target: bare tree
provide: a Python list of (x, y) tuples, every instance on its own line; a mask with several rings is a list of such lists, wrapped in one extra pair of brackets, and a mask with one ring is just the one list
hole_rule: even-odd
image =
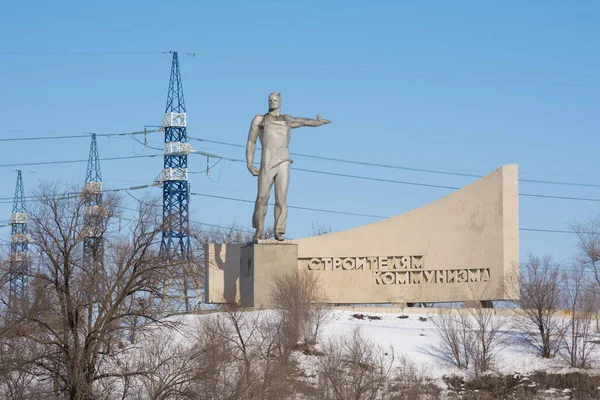
[[(572, 224), (571, 226), (577, 237), (577, 245), (579, 252), (577, 258), (577, 262), (587, 270), (591, 275), (592, 279), (596, 284), (589, 288), (594, 291), (596, 297), (600, 297), (600, 213), (599, 215), (584, 222)], [(596, 331), (600, 334), (600, 313), (596, 312)]]
[(483, 307), (479, 301), (476, 306), (468, 309), (461, 309), (454, 312), (450, 310), (442, 313), (432, 319), (438, 338), (437, 344), (426, 349), (427, 353), (436, 357), (444, 362), (472, 372), (475, 377), (479, 377), (483, 372), (493, 369), (498, 355), (506, 345), (502, 332), (505, 322), (497, 313), (496, 310)]
[(471, 358), (471, 350), (476, 339), (469, 328), (470, 324), (466, 313), (461, 313), (453, 309), (442, 309), (439, 314), (430, 318), (433, 324), (438, 338), (437, 344), (426, 348), (425, 352), (437, 358), (444, 363), (462, 369), (469, 369)]
[(204, 320), (202, 325), (198, 330), (193, 353), (198, 355), (196, 362), (197, 367), (191, 389), (197, 397), (189, 396), (194, 399), (213, 399), (226, 398), (233, 399), (241, 376), (240, 372), (245, 369), (239, 367), (239, 355), (235, 340), (230, 331), (223, 326), (217, 315)]
[(563, 273), (563, 281), (566, 286), (567, 297), (566, 301), (567, 309), (569, 312), (568, 325), (562, 343), (562, 348), (559, 354), (568, 362), (571, 367), (580, 368), (584, 368), (589, 367), (590, 357), (594, 348), (592, 341), (594, 333), (593, 324), (593, 320), (598, 304), (598, 297), (593, 289), (596, 284), (591, 283), (586, 272), (585, 265), (575, 263), (573, 271)]
[(101, 219), (94, 225), (100, 228), (104, 243), (104, 251), (95, 253), (92, 267), (84, 262), (82, 251), (84, 234), (85, 202), (83, 196), (65, 195), (58, 185), (43, 185), (35, 195), (40, 200), (30, 212), (29, 231), (33, 245), (31, 251), (36, 273), (29, 287), (31, 301), (26, 307), (8, 310), (11, 319), (13, 343), (24, 342), (31, 353), (24, 366), (38, 382), (46, 382), (46, 388), (57, 398), (82, 399), (102, 398), (105, 394), (103, 382), (114, 379), (124, 380), (128, 377), (148, 373), (136, 367), (123, 372), (110, 367), (129, 354), (132, 332), (148, 322), (160, 323), (157, 305), (148, 299), (160, 300), (162, 292), (159, 284), (171, 273), (159, 256), (158, 250), (161, 228), (155, 205), (142, 201), (133, 224), (126, 236), (118, 236), (114, 224), (120, 214), (120, 199), (113, 195), (105, 195), (101, 213), (96, 215)]
[(398, 400), (405, 399), (423, 399), (438, 398), (441, 390), (433, 381), (429, 376), (428, 365), (416, 362), (408, 357), (406, 354), (400, 354), (399, 360), (399, 366), (394, 375), (392, 384), (393, 398)]
[[(228, 336), (224, 334), (223, 326), (217, 323), (217, 318), (209, 317), (204, 319), (196, 332), (181, 329), (174, 335), (172, 331), (163, 332), (162, 328), (144, 331), (136, 352), (130, 359), (134, 360), (132, 365), (143, 365), (143, 369), (149, 373), (133, 377), (130, 383), (131, 393), (137, 393), (137, 398), (147, 400), (188, 399), (198, 400), (221, 399), (235, 399), (238, 373), (233, 345)], [(120, 368), (124, 370), (130, 369), (125, 360)]]
[[(197, 362), (200, 356), (196, 347), (188, 345), (187, 341), (192, 342), (192, 338), (184, 336), (179, 340), (174, 341), (168, 336), (174, 333), (170, 331), (165, 332), (160, 328), (144, 334), (144, 340), (137, 355), (139, 363), (147, 373), (137, 377), (132, 386), (139, 392), (140, 387), (144, 387), (147, 400), (162, 400), (182, 398), (188, 398), (192, 390), (193, 383), (196, 378), (201, 363)], [(128, 370), (132, 368), (124, 362), (122, 368)]]
[(312, 308), (306, 333), (304, 339), (305, 344), (310, 345), (316, 345), (319, 341), (320, 334), (324, 325), (326, 324), (330, 317), (331, 313), (331, 309), (329, 304), (320, 301), (316, 301), (312, 304)]
[(589, 221), (572, 224), (571, 227), (575, 233), (577, 238), (577, 246), (579, 251), (578, 258), (580, 264), (590, 271), (597, 285), (600, 286), (600, 214), (596, 217), (588, 220)]
[(552, 260), (550, 256), (540, 258), (530, 255), (527, 260), (522, 266), (519, 276), (520, 297), (514, 300), (518, 307), (521, 318), (517, 321), (517, 326), (525, 342), (538, 351), (543, 358), (553, 358), (559, 348), (564, 333), (565, 325), (560, 311), (565, 303), (565, 293), (562, 286), (560, 271), (560, 266)]
[(340, 337), (330, 340), (323, 348), (324, 355), (319, 359), (317, 393), (316, 398), (326, 400), (367, 400), (386, 399), (390, 398), (391, 388), (390, 389), (392, 367), (394, 360), (393, 348), (385, 349), (364, 337), (359, 328), (356, 328), (349, 337)]
[(317, 342), (319, 331), (329, 314), (329, 310), (323, 302), (323, 295), (318, 280), (318, 276), (306, 272), (294, 271), (293, 273), (274, 276), (270, 294), (271, 300), (280, 315), (282, 334), (286, 344), (287, 354), (296, 348), (301, 342), (307, 345), (313, 345)]
[(284, 355), (283, 350), (284, 345), (281, 340), (281, 321), (266, 313), (251, 312), (234, 305), (227, 305), (222, 313), (216, 314), (202, 326), (199, 337), (197, 354), (202, 355), (198, 359), (206, 368), (199, 369), (193, 384), (196, 389), (202, 388), (210, 393), (210, 397), (191, 397), (211, 399), (216, 398), (239, 399), (268, 399), (273, 398), (282, 399), (291, 398), (294, 394), (294, 367)]
[(468, 310), (474, 322), (469, 328), (475, 337), (475, 345), (471, 350), (471, 357), (473, 361), (473, 371), (476, 377), (479, 377), (481, 373), (485, 372), (494, 368), (498, 354), (506, 347), (506, 341), (502, 331), (505, 325), (504, 319), (498, 315), (495, 309), (489, 309), (480, 305)]

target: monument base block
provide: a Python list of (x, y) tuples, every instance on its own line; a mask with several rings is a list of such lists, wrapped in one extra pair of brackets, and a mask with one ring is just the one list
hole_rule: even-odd
[(270, 299), (274, 276), (295, 273), (298, 271), (298, 246), (289, 241), (257, 240), (241, 248), (240, 267), (240, 299), (241, 305), (245, 307), (268, 308), (273, 306)]

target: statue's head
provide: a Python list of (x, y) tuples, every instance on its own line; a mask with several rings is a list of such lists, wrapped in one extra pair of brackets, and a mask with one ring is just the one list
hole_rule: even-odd
[(268, 99), (269, 111), (271, 111), (279, 109), (281, 105), (281, 94), (278, 92), (274, 92), (270, 94)]

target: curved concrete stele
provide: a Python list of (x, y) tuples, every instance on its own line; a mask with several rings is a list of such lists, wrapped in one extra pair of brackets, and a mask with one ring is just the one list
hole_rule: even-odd
[[(299, 269), (318, 273), (328, 301), (339, 303), (406, 302), (438, 302), (453, 301), (515, 299), (517, 288), (513, 286), (511, 292), (507, 292), (505, 282), (518, 274), (519, 250), (518, 233), (518, 166), (514, 164), (501, 167), (465, 187), (429, 204), (397, 216), (348, 230), (293, 241), (298, 245)], [(366, 262), (356, 257), (383, 257), (383, 261)], [(398, 257), (415, 257), (411, 260), (397, 261)], [(363, 270), (356, 270), (358, 263), (364, 262)], [(392, 273), (381, 272), (382, 264), (385, 270)], [(330, 266), (328, 258), (333, 258)]]
[[(514, 164), (501, 167), (482, 178), (432, 203), (397, 216), (348, 230), (293, 241), (298, 247), (298, 270), (318, 275), (326, 301), (333, 303), (445, 302), (479, 300), (516, 299), (519, 288), (504, 283), (518, 276), (518, 166)], [(233, 301), (239, 294), (240, 245), (227, 245), (210, 244), (207, 248), (207, 301), (216, 303)]]

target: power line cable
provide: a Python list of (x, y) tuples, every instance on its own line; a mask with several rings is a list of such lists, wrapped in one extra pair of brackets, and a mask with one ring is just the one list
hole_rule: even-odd
[[(449, 189), (455, 190), (459, 189), (458, 187), (438, 185), (424, 184), (414, 182), (400, 181), (378, 178), (328, 172), (296, 168), (292, 168), (300, 171), (314, 173), (337, 176), (368, 180), (430, 187)], [(347, 215), (380, 218), (388, 218), (383, 216), (367, 214), (343, 212), (334, 210), (328, 210), (294, 206), (290, 206), (290, 208), (321, 212), (327, 212)], [(545, 195), (537, 194), (523, 193), (519, 195), (525, 196), (571, 200), (578, 200), (599, 202), (600, 199)], [(193, 195), (197, 195), (216, 198), (253, 203), (253, 201), (213, 195), (196, 193), (190, 193)], [(111, 189), (104, 191), (123, 191), (140, 189), (150, 187), (155, 185), (139, 185), (127, 188)], [(529, 231), (561, 233), (573, 233), (569, 231), (522, 228), (520, 230)], [(108, 158), (102, 160), (123, 159), (163, 156), (160, 153), (153, 155), (118, 157)], [(50, 163), (83, 162), (88, 160), (72, 160), (70, 161), (59, 161), (40, 163), (30, 163), (28, 164), (40, 165)], [(230, 158), (225, 158), (214, 155), (209, 155), (215, 158), (224, 159), (231, 161), (243, 162), (243, 160)], [(0, 202), (6, 204), (12, 202), (11, 198), (5, 198), (6, 202)], [(31, 200), (37, 197), (28, 195), (27, 199)]]
[[(348, 215), (375, 218), (384, 219), (391, 218), (388, 216), (384, 216), (365, 214), (351, 213), (335, 210), (320, 209), (288, 205), (288, 208), (293, 208), (302, 210), (313, 211), (335, 214)], [(256, 201), (250, 200), (230, 197), (213, 195), (202, 193), (191, 192), (190, 194), (193, 195), (227, 200), (248, 203), (254, 204)], [(519, 230), (524, 231), (538, 232), (549, 233), (555, 233), (574, 234), (575, 232), (567, 230), (546, 229), (536, 228), (519, 228)], [(272, 206), (274, 204), (270, 203), (268, 204)], [(592, 234), (587, 232), (584, 234)]]
[(0, 56), (77, 56), (100, 55), (151, 55), (166, 54), (169, 52), (145, 51), (112, 51), (110, 52), (0, 52)]
[[(276, 64), (302, 68), (324, 68), (347, 69), (358, 71), (362, 70), (374, 74), (383, 74), (392, 73), (409, 78), (437, 80), (445, 80), (467, 82), (499, 84), (505, 84), (526, 85), (530, 86), (537, 85), (544, 85), (562, 87), (580, 87), (591, 88), (598, 87), (598, 85), (571, 83), (538, 82), (530, 81), (485, 80), (459, 77), (455, 76), (449, 76), (447, 72), (441, 74), (438, 72), (427, 72), (422, 69), (395, 67), (379, 67), (363, 65), (338, 64), (324, 63), (310, 63), (272, 59), (262, 59), (254, 57), (230, 56), (216, 56), (200, 53), (199, 56), (216, 59), (227, 60), (237, 60), (260, 64), (267, 64), (271, 65)], [(479, 72), (472, 71), (468, 74), (495, 75), (502, 75), (503, 73), (483, 71)], [(541, 74), (535, 74), (505, 73), (505, 75), (526, 75), (530, 77)], [(588, 77), (599, 78), (600, 74), (583, 74)]]
[(571, 197), (567, 196), (545, 195), (540, 194), (524, 193), (519, 193), (520, 196), (539, 198), (547, 198), (563, 200), (583, 201), (596, 202), (600, 202), (600, 199), (596, 198)]
[[(349, 215), (369, 217), (380, 218), (388, 218), (388, 217), (365, 214), (353, 213), (348, 213), (331, 210), (317, 209), (304, 207), (288, 206), (291, 208), (313, 211), (335, 213)], [(137, 190), (152, 187), (156, 185), (148, 184), (138, 185), (125, 188), (110, 189), (104, 190), (107, 192), (116, 191), (124, 191), (131, 197), (139, 203), (143, 202), (131, 194), (128, 190)], [(520, 230), (525, 231), (555, 233), (565, 233), (570, 234), (574, 233), (573, 231), (549, 229), (531, 228), (520, 228)], [(196, 195), (208, 197), (218, 198), (249, 203), (253, 203), (253, 201), (221, 196), (211, 195), (207, 194), (191, 193), (191, 195)], [(0, 200), (7, 200), (0, 203), (8, 204), (12, 202), (12, 198), (9, 197), (5, 198), (0, 198)], [(35, 200), (40, 198), (40, 196), (26, 196), (26, 200)], [(61, 195), (68, 195), (77, 194), (79, 193), (70, 192)], [(196, 222), (194, 223), (209, 225), (201, 222)], [(0, 220), (3, 222), (8, 222), (8, 220)], [(215, 165), (213, 164), (207, 171)], [(127, 209), (125, 206), (121, 208)], [(217, 227), (224, 227), (215, 225)]]
[[(428, 187), (455, 190), (461, 189), (459, 187), (453, 186), (430, 184), (415, 182), (372, 177), (355, 175), (308, 169), (292, 167), (291, 169), (303, 172), (341, 177), (364, 180), (424, 187)], [(575, 201), (600, 202), (600, 198), (590, 198), (539, 194), (533, 193), (519, 193), (520, 196), (538, 198), (542, 198)], [(46, 165), (89, 162), (83, 159), (81, 160), (65, 160), (41, 162), (6, 164), (0, 165), (1, 168), (24, 166)], [(102, 158), (101, 161), (107, 161), (158, 157), (163, 157), (163, 154), (153, 154), (151, 155), (143, 155)], [(246, 163), (242, 159), (220, 157), (216, 155), (198, 152), (200, 154), (206, 155), (214, 158), (218, 158), (230, 161)], [(193, 171), (190, 173), (197, 173)]]
[[(336, 210), (332, 210), (304, 207), (290, 205), (289, 208), (311, 211), (356, 216), (384, 219), (390, 217), (377, 215), (358, 213), (347, 212)], [(153, 184), (145, 184), (122, 188), (110, 189), (105, 189), (104, 192), (112, 192), (125, 191), (130, 196), (138, 202), (142, 202), (128, 191), (132, 190), (138, 190), (157, 186)], [(191, 192), (190, 194), (199, 196), (236, 201), (254, 204), (254, 200), (248, 200), (244, 199), (213, 195), (202, 193)], [(520, 228), (520, 230), (525, 231), (555, 233), (566, 233), (570, 234), (574, 233), (573, 231), (549, 229), (531, 228)], [(59, 195), (67, 197), (75, 195), (79, 195), (79, 192), (66, 192)], [(12, 203), (12, 198), (0, 198), (0, 200), (6, 200), (0, 202), (0, 204), (7, 204)], [(26, 199), (30, 201), (32, 200), (36, 201), (44, 196), (27, 196)], [(271, 202), (270, 205), (274, 205)]]
[[(441, 170), (429, 169), (377, 163), (355, 160), (321, 156), (291, 152), (290, 155), (307, 158), (342, 163), (391, 169), (404, 170), (409, 171), (443, 175), (476, 178), (480, 178), (484, 176), (480, 174), (465, 173)], [(568, 186), (591, 187), (600, 188), (600, 184), (562, 181), (531, 179), (520, 178), (519, 182)], [(241, 148), (246, 148), (243, 145), (220, 141), (218, 141), (202, 138), (188, 137), (188, 139), (203, 142)]]
[(294, 167), (290, 168), (297, 171), (312, 173), (316, 174), (327, 175), (357, 179), (380, 182), (410, 185), (425, 187), (439, 188), (444, 189), (456, 190), (460, 189), (459, 187), (442, 185), (419, 183), (415, 182), (395, 180), (382, 178), (370, 177), (348, 174), (342, 173), (338, 173), (308, 169)]
[[(481, 75), (496, 75), (519, 76), (519, 75), (526, 76), (554, 76), (558, 74), (548, 74), (537, 72), (515, 72), (513, 71), (509, 72), (487, 71), (467, 71), (465, 73)], [(367, 68), (370, 69), (376, 69), (380, 67), (364, 65), (358, 65), (323, 63), (313, 64), (315, 63), (300, 63), (294, 60), (294, 63), (305, 66), (308, 65), (316, 65), (339, 68), (345, 68), (349, 67), (363, 69)], [(398, 67), (384, 68), (390, 70), (400, 70), (416, 72), (438, 73), (434, 71), (425, 71), (421, 68)], [(599, 78), (600, 74), (596, 73), (582, 73), (577, 75), (587, 76)], [(269, 63), (278, 61), (275, 60), (268, 60)]]
[[(423, 68), (401, 66), (361, 65), (346, 63), (312, 63), (285, 60), (281, 59), (269, 59), (236, 55), (223, 55), (195, 52), (178, 52), (179, 54), (224, 60), (236, 60), (257, 63), (277, 64), (302, 67), (317, 67), (360, 70), (384, 72), (413, 72), (429, 74), (438, 74), (441, 72), (424, 70)], [(90, 51), (68, 52), (54, 51), (56, 52), (0, 52), (0, 56), (82, 56), (97, 55), (101, 56), (110, 55), (157, 55), (169, 54), (173, 51), (103, 51), (94, 52)], [(502, 76), (524, 76), (531, 77), (542, 76), (546, 77), (550, 76), (554, 77), (557, 76), (574, 75), (599, 78), (600, 74), (594, 73), (575, 73), (571, 72), (567, 73), (527, 72), (504, 71), (454, 71), (459, 74)]]
[[(390, 218), (387, 216), (383, 216), (377, 215), (347, 212), (336, 210), (332, 210), (288, 205), (289, 208), (308, 211), (328, 213), (342, 215), (356, 216), (381, 219)], [(230, 197), (213, 195), (204, 193), (190, 192), (190, 195), (227, 200), (254, 204), (255, 200), (250, 200)], [(574, 234), (576, 232), (565, 230), (548, 229), (534, 228), (519, 228), (520, 231), (526, 231), (548, 233)], [(104, 192), (110, 192), (125, 191), (138, 202), (142, 201), (136, 198), (127, 191), (131, 190), (135, 190), (153, 187), (153, 183), (147, 185), (139, 185), (126, 188), (110, 189), (104, 190)], [(79, 193), (72, 192), (60, 194), (60, 196), (66, 196), (79, 195)], [(206, 223), (192, 221), (191, 222), (203, 225), (212, 225)], [(215, 227), (230, 229), (231, 228), (215, 225)], [(10, 225), (6, 224), (4, 225), (0, 225), (0, 228), (5, 227)], [(133, 211), (133, 209), (125, 207), (120, 208), (128, 209)], [(585, 232), (581, 232), (585, 234), (592, 234)], [(11, 203), (7, 201), (8, 202), (0, 202), (1, 203)], [(268, 203), (272, 206), (274, 204)], [(158, 208), (161, 205), (157, 205)]]
[[(86, 159), (82, 159), (78, 160), (64, 160), (50, 161), (38, 162), (22, 163), (4, 164), (0, 164), (0, 168), (17, 167), (29, 166), (48, 165), (62, 164), (79, 163), (86, 163), (89, 161)], [(163, 154), (154, 154), (150, 155), (142, 155), (126, 156), (116, 157), (100, 158), (101, 161), (110, 161), (132, 159), (146, 158), (157, 157), (163, 157)]]
[[(149, 188), (156, 186), (155, 184), (145, 184), (141, 185), (137, 185), (123, 188), (109, 189), (103, 189), (102, 191), (103, 193), (108, 192), (115, 192), (133, 190), (137, 190)], [(67, 198), (81, 195), (81, 192), (64, 192), (50, 197), (55, 198)], [(37, 201), (48, 196), (41, 196), (26, 196), (25, 199), (29, 201)], [(0, 204), (9, 204), (13, 202), (10, 198), (5, 197), (0, 199), (6, 201), (0, 201)]]
[[(459, 187), (453, 186), (430, 184), (415, 182), (372, 177), (338, 173), (332, 172), (292, 167), (291, 169), (303, 172), (341, 177), (364, 180), (407, 185), (455, 190), (461, 189)], [(64, 160), (40, 162), (5, 164), (0, 165), (0, 168), (45, 165), (76, 163), (88, 163), (87, 159), (79, 160)], [(600, 202), (600, 198), (590, 198), (549, 195), (530, 193), (519, 193), (520, 196), (564, 200), (575, 201)], [(140, 155), (102, 158), (101, 161), (108, 161), (132, 159), (159, 157), (163, 157), (165, 154), (153, 154), (151, 155)], [(223, 159), (229, 161), (245, 163), (247, 161), (235, 158), (223, 157), (213, 154), (198, 152), (194, 153), (209, 157)]]
[[(26, 141), (49, 140), (60, 140), (69, 139), (90, 138), (91, 132), (86, 134), (75, 134), (71, 135), (51, 136), (24, 137), (10, 138), (0, 138), (0, 142)], [(143, 135), (147, 134), (162, 131), (159, 129), (153, 129), (155, 130), (138, 131), (119, 133), (114, 133), (96, 134), (97, 137), (109, 137), (120, 136), (139, 135)]]
[[(319, 212), (338, 214), (344, 215), (365, 217), (376, 218), (382, 219), (387, 217), (377, 215), (356, 213), (331, 210), (312, 208), (296, 206), (288, 205), (288, 208)], [(212, 195), (204, 193), (200, 193), (190, 192), (190, 195), (200, 196), (220, 199), (224, 199), (229, 200), (254, 204), (256, 202), (253, 200), (248, 200), (236, 198), (222, 196)], [(272, 206), (274, 204), (270, 203), (268, 204)]]
[(574, 231), (564, 230), (545, 229), (533, 228), (519, 228), (520, 231), (542, 232), (547, 233), (563, 233), (572, 234), (576, 233)]
[[(65, 174), (53, 172), (53, 173), (36, 170), (25, 170), (21, 169), (22, 172), (37, 175), (42, 175), (55, 176), (71, 178), (81, 178), (81, 176), (74, 175), (70, 174)], [(116, 179), (112, 178), (108, 179), (104, 178), (103, 181), (106, 182), (116, 182), (132, 184), (140, 184), (140, 181), (135, 181), (120, 179)], [(11, 170), (13, 172), (17, 170)], [(1, 200), (6, 198), (0, 198)]]
[[(190, 220), (189, 222), (194, 224), (208, 226), (221, 229), (237, 231), (247, 233), (254, 233), (254, 231), (246, 229), (220, 225)], [(122, 209), (136, 212), (140, 210), (129, 207), (123, 206), (119, 206), (117, 207)], [(141, 203), (142, 201), (138, 199), (134, 196), (127, 192), (133, 199)], [(162, 207), (162, 205), (158, 204), (157, 207)]]
[[(403, 181), (388, 179), (371, 177), (329, 172), (292, 167), (291, 169), (306, 172), (317, 174), (328, 175), (364, 180), (399, 184), (416, 186), (437, 188), (455, 190), (459, 190), (459, 187), (440, 185), (419, 183), (417, 182)], [(519, 196), (563, 200), (575, 201), (596, 202), (600, 202), (600, 198), (574, 197), (538, 194), (530, 193), (519, 193)]]
[[(467, 173), (411, 167), (346, 159), (305, 154), (292, 152), (291, 155), (313, 159), (357, 165), (410, 171), (451, 176), (455, 176), (475, 178), (480, 178), (484, 176), (480, 174)], [(520, 178), (519, 182), (554, 185), (600, 188), (600, 184), (579, 182), (559, 181)], [(44, 137), (4, 138), (0, 138), (0, 142), (17, 141), (52, 140), (83, 138), (89, 138), (89, 134), (80, 134), (78, 135), (50, 136)], [(123, 136), (147, 134), (162, 131), (159, 129), (154, 130), (140, 131), (121, 133), (96, 134), (97, 137), (106, 137)], [(240, 148), (245, 148), (245, 146), (231, 143), (201, 138), (187, 137), (191, 140)], [(243, 161), (238, 159), (230, 159), (211, 154), (210, 157), (219, 158), (231, 161)], [(137, 140), (136, 142), (150, 148), (157, 150), (163, 150), (156, 147), (150, 146)], [(451, 189), (457, 189), (456, 187), (448, 186), (432, 185), (432, 187), (437, 187)], [(28, 164), (9, 164), (9, 166), (36, 165), (43, 165), (41, 164)], [(84, 162), (80, 160), (75, 160), (71, 161), (64, 161), (65, 163), (78, 162)], [(306, 172), (315, 172), (311, 170), (303, 170)], [(585, 199), (585, 201), (597, 201), (595, 200)], [(528, 195), (526, 196), (536, 197), (536, 195)], [(50, 163), (61, 163), (59, 162), (47, 162)], [(571, 200), (568, 196), (566, 199)]]
[[(290, 152), (291, 155), (320, 160), (367, 166), (412, 171), (448, 175), (479, 178), (483, 175), (435, 170), (393, 165), (378, 163), (374, 163), (362, 161), (337, 158)], [(246, 148), (246, 146), (238, 144), (201, 138), (197, 138), (188, 136), (188, 140), (194, 140), (207, 143), (223, 145), (240, 148)], [(260, 151), (261, 150), (258, 146), (256, 150)]]
[[(371, 181), (377, 181), (382, 182), (416, 186), (425, 187), (429, 187), (445, 189), (456, 190), (460, 189), (460, 187), (422, 183), (381, 178), (372, 177), (341, 173), (337, 173), (326, 171), (299, 168), (295, 167), (291, 167), (292, 170), (297, 170), (303, 172), (307, 172), (316, 174), (327, 175), (356, 179)], [(574, 197), (550, 195), (527, 193), (519, 193), (519, 196), (564, 200), (577, 201), (596, 202), (600, 202), (600, 198), (594, 198)], [(245, 160), (229, 158), (227, 160), (246, 163)]]

